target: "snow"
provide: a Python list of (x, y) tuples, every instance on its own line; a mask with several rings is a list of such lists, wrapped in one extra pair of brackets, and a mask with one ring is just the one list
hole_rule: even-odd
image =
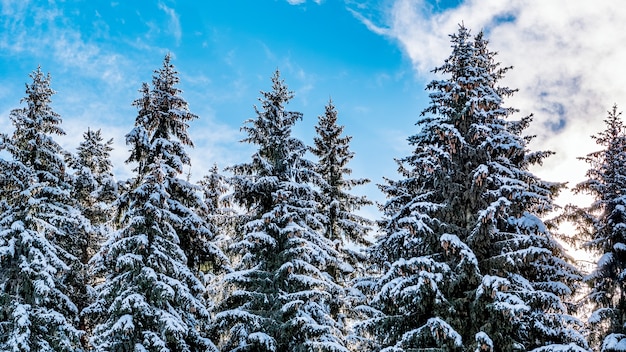
[(597, 262), (597, 266), (600, 268), (604, 267), (608, 265), (613, 262), (613, 253), (611, 252), (606, 252), (608, 253), (604, 253)]
[(551, 344), (534, 349), (529, 352), (589, 352), (589, 350), (585, 348), (580, 347), (573, 343), (569, 344)]
[(446, 233), (446, 234), (441, 235), (440, 240), (442, 246), (446, 252), (449, 247), (462, 258), (458, 265), (460, 267), (467, 264), (476, 268), (478, 267), (478, 260), (471, 249), (462, 241), (455, 235)]
[(18, 221), (13, 222), (11, 225), (11, 230), (18, 232), (19, 232), (25, 231), (24, 223), (23, 222), (18, 220)]
[(117, 319), (116, 323), (112, 326), (112, 330), (116, 331), (125, 332), (129, 332), (134, 330), (135, 326), (133, 322), (133, 316), (129, 314), (126, 314)]
[(427, 331), (439, 345), (443, 345), (444, 341), (452, 343), (455, 347), (459, 348), (463, 347), (462, 337), (453, 327), (439, 317), (432, 317), (434, 318), (429, 318), (425, 325), (413, 331), (405, 333), (399, 343), (400, 345), (405, 341), (409, 342), (414, 339), (414, 335), (419, 335), (423, 334)]
[(613, 249), (617, 252), (626, 252), (626, 244), (621, 242), (620, 242), (613, 244)]
[(494, 349), (494, 345), (492, 339), (485, 332), (481, 331), (475, 335), (475, 339), (477, 346), (476, 352), (493, 351)]
[(255, 332), (248, 335), (247, 339), (249, 343), (262, 346), (265, 351), (276, 351), (276, 343), (275, 339), (265, 333), (259, 332)]
[(543, 221), (537, 216), (528, 212), (524, 212), (523, 216), (519, 217), (515, 222), (520, 228), (525, 229), (538, 233), (547, 233), (547, 229)]
[(511, 285), (510, 281), (506, 279), (501, 277), (488, 275), (484, 275), (482, 279), (482, 283), (481, 284), (476, 291), (476, 298), (480, 298), (484, 294), (495, 296), (495, 293), (501, 291), (506, 291)]
[(613, 352), (626, 351), (626, 335), (617, 333), (613, 333), (606, 336), (602, 344), (601, 352)]

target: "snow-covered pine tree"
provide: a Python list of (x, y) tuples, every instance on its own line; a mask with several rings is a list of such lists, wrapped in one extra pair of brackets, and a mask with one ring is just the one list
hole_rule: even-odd
[[(198, 182), (203, 194), (204, 207), (198, 209), (198, 213), (207, 224), (215, 236), (214, 243), (221, 248), (226, 249), (236, 236), (240, 223), (241, 217), (235, 210), (231, 208), (231, 203), (228, 198), (231, 196), (228, 178), (220, 172), (219, 167), (215, 164), (209, 169), (209, 173)], [(201, 271), (205, 273), (204, 278), (206, 286), (206, 295), (216, 301), (220, 300), (217, 298), (223, 290), (221, 288), (223, 276), (211, 270), (210, 266), (206, 266), (207, 263), (201, 267)]]
[(590, 343), (602, 351), (626, 351), (626, 284), (624, 273), (626, 269), (626, 197), (626, 128), (615, 104), (604, 121), (606, 126), (605, 130), (592, 137), (602, 149), (591, 153), (581, 159), (588, 163), (590, 167), (586, 174), (587, 179), (575, 186), (574, 192), (590, 194), (594, 199), (591, 205), (587, 207), (570, 206), (566, 215), (577, 224), (578, 238), (585, 240), (583, 247), (600, 256), (595, 268), (586, 278), (591, 290), (587, 298), (594, 308), (589, 320), (591, 328)]
[(235, 210), (231, 208), (228, 179), (225, 175), (221, 174), (218, 167), (215, 163), (209, 170), (209, 174), (205, 175), (199, 182), (203, 194), (204, 202), (206, 206), (200, 211), (200, 215), (210, 224), (213, 232), (217, 234), (222, 239), (227, 241), (234, 236), (238, 217)]
[(202, 298), (204, 287), (194, 271), (201, 257), (191, 245), (210, 249), (217, 267), (225, 257), (213, 244), (194, 241), (209, 241), (211, 234), (201, 219), (188, 204), (198, 205), (201, 199), (196, 187), (181, 179), (184, 166), (191, 162), (183, 147), (192, 145), (187, 129), (187, 122), (197, 117), (188, 111), (187, 104), (179, 95), (181, 91), (177, 88), (178, 78), (168, 54), (165, 58), (161, 69), (154, 72), (152, 90), (146, 83), (141, 88), (142, 97), (133, 103), (139, 110), (134, 129), (125, 137), (132, 150), (128, 161), (137, 163), (136, 176), (127, 192), (121, 196), (122, 213), (120, 227), (104, 244), (93, 260), (96, 275), (102, 275), (106, 280), (96, 287), (97, 300), (86, 310), (97, 322), (91, 341), (96, 351), (203, 351), (216, 350), (212, 342), (203, 335), (203, 328), (210, 318), (206, 302)]
[[(118, 189), (112, 172), (113, 168), (110, 158), (113, 140), (104, 143), (100, 130), (89, 130), (83, 134), (83, 141), (79, 144), (76, 155), (68, 154), (66, 158), (67, 164), (75, 170), (72, 176), (72, 196), (79, 210), (89, 221), (91, 225), (84, 234), (84, 244), (77, 251), (78, 259), (82, 265), (81, 270), (75, 269), (74, 275), (83, 283), (75, 295), (78, 308), (80, 312), (91, 303), (92, 295), (91, 290), (97, 279), (89, 273), (89, 262), (112, 229), (111, 219), (114, 214), (113, 203), (118, 199)], [(88, 335), (92, 329), (85, 314), (81, 314), (78, 327), (86, 333), (82, 339), (84, 348), (88, 349)]]
[[(196, 211), (206, 205), (202, 199), (201, 188), (180, 177), (184, 165), (190, 166), (191, 160), (184, 150), (184, 146), (194, 147), (187, 130), (188, 122), (198, 117), (189, 111), (187, 102), (179, 95), (183, 92), (175, 86), (179, 83), (178, 73), (170, 62), (170, 54), (165, 57), (163, 67), (153, 79), (152, 99), (157, 113), (151, 121), (149, 128), (153, 131), (152, 140), (159, 153), (162, 148), (164, 155), (174, 154), (173, 160), (169, 163), (173, 169), (168, 180), (167, 185), (170, 197), (168, 201), (171, 211), (179, 218), (179, 222), (173, 224), (181, 241), (180, 245), (188, 259), (188, 266), (193, 270), (198, 270), (201, 264), (211, 264), (215, 270), (226, 267), (228, 260), (222, 252), (213, 242), (214, 235), (203, 219), (199, 217)], [(168, 140), (170, 144), (161, 145), (156, 143), (157, 139)]]
[(77, 258), (68, 252), (73, 246), (82, 245), (82, 230), (87, 226), (81, 214), (71, 204), (69, 178), (65, 171), (64, 152), (53, 137), (64, 133), (60, 126), (61, 118), (50, 106), (52, 96), (55, 92), (50, 88), (50, 75), (45, 76), (39, 68), (31, 74), (32, 83), (26, 85), (26, 96), (22, 101), (28, 106), (11, 111), (10, 117), (15, 128), (12, 136), (0, 134), (0, 147), (11, 156), (11, 160), (1, 160), (0, 194), (3, 205), (0, 222), (0, 351), (81, 351), (80, 339), (81, 333), (75, 326), (79, 312), (73, 299), (81, 284), (71, 273), (74, 269), (82, 269)]
[(315, 173), (314, 164), (304, 158), (307, 148), (301, 141), (291, 136), (292, 125), (303, 116), (300, 112), (287, 111), (285, 107), (293, 96), (276, 70), (272, 78), (272, 91), (262, 93), (260, 109), (255, 107), (257, 118), (248, 120), (242, 128), (248, 135), (243, 141), (257, 146), (258, 150), (252, 157), (251, 162), (232, 166), (233, 199), (246, 210), (246, 221), (231, 248), (237, 255), (234, 261), (234, 272), (224, 276), (224, 297), (214, 316), (214, 332), (219, 335), (221, 351), (347, 351), (337, 323), (331, 317), (329, 304), (333, 296), (341, 293), (341, 288), (327, 272), (338, 264), (339, 256), (331, 241), (323, 236), (322, 225), (317, 215), (316, 190), (311, 186), (319, 176)]
[(345, 287), (346, 296), (335, 296), (331, 311), (334, 318), (341, 323), (344, 333), (348, 337), (350, 348), (355, 351), (363, 348), (361, 341), (351, 330), (354, 321), (360, 319), (360, 314), (354, 311), (353, 307), (363, 304), (365, 297), (361, 291), (353, 289), (351, 280), (359, 276), (367, 265), (369, 259), (363, 250), (372, 244), (367, 237), (374, 222), (355, 213), (363, 207), (373, 203), (364, 196), (357, 196), (350, 193), (353, 188), (370, 182), (370, 179), (349, 179), (352, 172), (348, 165), (355, 155), (350, 149), (351, 136), (343, 136), (343, 126), (337, 125), (338, 113), (333, 103), (330, 99), (323, 115), (318, 115), (318, 122), (315, 128), (314, 147), (308, 148), (318, 159), (316, 170), (321, 177), (320, 190), (319, 211), (323, 216), (322, 220), (325, 228), (325, 237), (331, 240), (348, 265), (332, 268), (330, 273), (335, 281)]
[(229, 205), (228, 201), (224, 199), (229, 190), (227, 177), (221, 174), (218, 166), (215, 163), (209, 170), (209, 174), (205, 175), (199, 183), (202, 188), (204, 196), (204, 201), (210, 214), (223, 212)]
[(383, 273), (373, 286), (375, 293), (371, 305), (379, 311), (361, 326), (375, 336), (385, 351), (405, 351), (421, 349), (448, 351), (583, 350), (587, 342), (573, 327), (578, 321), (568, 314), (566, 302), (580, 276), (541, 218), (554, 208), (553, 199), (563, 184), (544, 182), (528, 170), (530, 166), (539, 164), (551, 152), (529, 152), (527, 146), (530, 138), (521, 135), (532, 119), (507, 120), (517, 110), (503, 106), (503, 99), (513, 94), (513, 90), (497, 85), (508, 69), (499, 66), (481, 33), (472, 38), (468, 29), (461, 25), (457, 33), (451, 35), (452, 55), (434, 72), (446, 75), (445, 79), (432, 81), (427, 87), (431, 101), (418, 122), (419, 131), (408, 139), (414, 150), (413, 154), (398, 160), (400, 180), (388, 180), (381, 188), (389, 199), (382, 207), (385, 217), (379, 224), (383, 232), (373, 249), (374, 258), (383, 269)]
[[(77, 149), (77, 153), (66, 157), (68, 165), (74, 169), (73, 180), (73, 198), (77, 201), (81, 211), (94, 227), (110, 222), (114, 211), (112, 204), (118, 199), (118, 190), (113, 171), (113, 165), (109, 156), (112, 151), (113, 138), (105, 142), (100, 130), (88, 129), (83, 135), (83, 139)], [(103, 237), (96, 237), (88, 244), (89, 251), (83, 259), (88, 261), (95, 251)]]
[[(336, 244), (348, 262), (354, 266), (365, 261), (365, 257), (349, 246), (368, 246), (372, 243), (366, 238), (374, 222), (354, 213), (364, 207), (373, 203), (364, 196), (356, 196), (348, 192), (355, 187), (369, 183), (369, 179), (353, 179), (347, 178), (353, 171), (347, 166), (355, 154), (349, 149), (352, 136), (342, 136), (344, 127), (337, 124), (337, 112), (331, 100), (326, 106), (324, 115), (318, 116), (318, 123), (315, 129), (317, 134), (314, 138), (314, 147), (309, 149), (318, 159), (316, 170), (323, 180), (320, 186), (320, 213), (325, 216), (323, 220), (326, 229), (325, 236)], [(337, 273), (334, 280), (341, 280), (341, 274), (351, 274), (349, 273)]]

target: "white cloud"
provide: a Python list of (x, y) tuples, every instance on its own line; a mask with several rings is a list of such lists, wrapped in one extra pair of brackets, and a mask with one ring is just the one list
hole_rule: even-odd
[[(303, 4), (307, 2), (307, 0), (285, 0), (291, 5), (299, 5)], [(323, 0), (313, 0), (317, 5), (321, 4)]]
[[(28, 2), (3, 0), (2, 5), (0, 24), (0, 49), (11, 55), (25, 55), (59, 63), (59, 67), (74, 72), (78, 72), (82, 75), (100, 79), (112, 85), (124, 82), (127, 78), (120, 68), (124, 61), (121, 55), (104, 51), (97, 45), (83, 39), (80, 32), (67, 23), (62, 10), (51, 6), (27, 6)], [(49, 69), (43, 66), (44, 70)]]
[[(65, 6), (51, 2), (42, 3), (19, 0), (0, 0), (0, 50), (14, 61), (23, 58), (42, 64), (42, 69), (52, 75), (52, 88), (58, 92), (53, 98), (52, 108), (62, 116), (65, 136), (58, 137), (58, 142), (67, 150), (73, 152), (82, 140), (82, 133), (88, 129), (101, 129), (105, 139), (114, 138), (112, 157), (116, 175), (120, 180), (132, 176), (132, 166), (124, 163), (128, 156), (128, 147), (125, 143), (125, 135), (132, 129), (136, 111), (131, 105), (132, 100), (139, 97), (137, 90), (143, 81), (150, 81), (152, 69), (159, 69), (159, 63), (146, 58), (154, 53), (157, 60), (166, 50), (155, 46), (154, 42), (139, 36), (133, 40), (128, 37), (112, 38), (105, 25), (97, 38), (93, 38), (81, 33), (80, 24)], [(238, 130), (205, 117), (211, 115), (208, 107), (204, 107), (205, 111), (199, 112), (200, 120), (191, 129), (197, 148), (188, 150), (192, 157), (194, 178), (200, 178), (215, 161), (222, 167), (230, 164), (241, 155), (237, 146), (231, 147)], [(24, 93), (24, 83), (28, 83), (30, 78), (26, 75), (17, 83), (3, 76), (0, 80), (0, 117), (0, 130), (11, 133), (13, 126), (7, 117), (12, 109), (24, 106), (19, 103)], [(181, 72), (181, 78), (190, 92), (202, 92), (207, 98), (196, 96), (196, 100), (208, 105), (207, 101), (214, 101), (205, 87), (212, 83), (201, 75), (192, 75)], [(158, 7), (167, 14), (166, 28), (178, 41), (182, 35), (178, 13), (162, 4)], [(237, 89), (231, 89), (222, 94), (239, 94)], [(243, 83), (233, 82), (235, 88)], [(134, 50), (125, 50), (130, 45)], [(98, 42), (104, 36), (107, 40)], [(154, 67), (146, 66), (148, 62)]]
[(360, 12), (348, 7), (347, 10), (356, 18), (360, 21), (371, 31), (380, 35), (389, 35), (393, 36), (394, 34), (395, 33), (390, 33), (388, 28), (384, 28), (379, 26)]
[(179, 43), (182, 37), (182, 31), (179, 16), (174, 9), (167, 6), (163, 3), (159, 1), (158, 7), (162, 10), (168, 15), (169, 19), (168, 28), (169, 32), (173, 35), (177, 42)]
[(368, 28), (398, 40), (412, 61), (419, 76), (428, 79), (432, 78), (430, 71), (443, 63), (450, 53), (449, 34), (455, 33), (459, 23), (463, 23), (475, 33), (483, 29), (490, 42), (490, 49), (500, 52), (496, 59), (506, 66), (514, 66), (501, 83), (520, 90), (508, 103), (521, 110), (519, 117), (534, 112), (535, 120), (528, 132), (538, 136), (532, 148), (557, 151), (537, 173), (547, 179), (555, 181), (570, 181), (570, 186), (583, 179), (587, 165), (576, 160), (596, 148), (589, 136), (602, 130), (606, 111), (616, 102), (621, 110), (626, 110), (626, 85), (622, 82), (626, 74), (626, 50), (622, 49), (626, 38), (623, 24), (626, 19), (626, 8), (617, 1), (602, 1), (598, 2), (558, 0), (544, 1), (514, 0), (510, 1), (490, 0), (469, 0), (455, 8), (435, 13), (431, 6), (422, 1), (394, 0), (385, 23), (375, 25), (371, 22), (363, 21)]

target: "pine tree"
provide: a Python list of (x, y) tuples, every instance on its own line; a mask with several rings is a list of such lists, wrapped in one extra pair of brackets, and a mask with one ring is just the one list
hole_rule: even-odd
[(128, 191), (121, 196), (122, 214), (119, 231), (114, 232), (94, 258), (95, 274), (105, 276), (105, 281), (96, 287), (97, 299), (86, 311), (98, 322), (93, 333), (92, 343), (97, 351), (199, 351), (216, 350), (213, 344), (202, 332), (210, 317), (207, 304), (203, 298), (204, 288), (195, 269), (199, 259), (195, 241), (208, 241), (196, 244), (202, 249), (211, 248), (216, 267), (226, 257), (209, 242), (211, 234), (200, 218), (189, 205), (198, 203), (200, 199), (197, 188), (180, 178), (184, 166), (191, 162), (183, 147), (192, 145), (187, 129), (187, 122), (197, 117), (188, 111), (187, 104), (179, 95), (177, 74), (167, 55), (160, 70), (155, 71), (152, 90), (146, 83), (141, 88), (142, 97), (133, 103), (139, 110), (134, 129), (126, 136), (127, 144), (131, 146), (131, 155), (128, 161), (137, 163), (136, 175)]
[(285, 107), (293, 96), (276, 71), (272, 79), (272, 91), (262, 93), (260, 110), (255, 107), (257, 117), (246, 121), (243, 129), (248, 135), (243, 141), (259, 147), (249, 163), (232, 166), (233, 200), (246, 210), (246, 221), (240, 231), (241, 235), (231, 247), (236, 254), (233, 272), (223, 277), (224, 298), (216, 311), (213, 329), (222, 342), (219, 347), (223, 351), (347, 351), (337, 323), (331, 318), (329, 305), (334, 295), (341, 294), (341, 288), (327, 272), (338, 264), (338, 254), (331, 241), (323, 236), (316, 201), (317, 193), (312, 186), (318, 177), (314, 170), (314, 164), (304, 158), (307, 148), (301, 141), (291, 136), (292, 125), (303, 116), (300, 112), (286, 111)]
[(33, 81), (26, 86), (25, 107), (11, 111), (11, 117), (15, 130), (12, 136), (0, 135), (1, 149), (7, 151), (11, 159), (1, 161), (1, 184), (2, 213), (0, 217), (0, 344), (0, 351), (81, 351), (79, 340), (82, 333), (74, 325), (79, 312), (74, 300), (81, 283), (73, 279), (72, 270), (81, 265), (71, 251), (72, 247), (81, 244), (83, 229), (87, 226), (81, 214), (71, 205), (70, 188), (63, 158), (64, 152), (52, 136), (63, 134), (60, 115), (53, 111), (50, 105), (52, 96), (55, 92), (50, 88), (50, 75), (44, 75), (39, 68), (30, 75)]
[(236, 220), (238, 217), (235, 210), (231, 208), (230, 191), (227, 177), (221, 174), (217, 165), (213, 165), (209, 170), (209, 174), (205, 176), (198, 182), (202, 190), (205, 207), (201, 209), (200, 214), (210, 225), (213, 232), (219, 235), (222, 239), (227, 240), (233, 237), (236, 230), (237, 223)]
[(350, 149), (351, 136), (342, 136), (344, 127), (337, 124), (337, 112), (331, 99), (325, 107), (325, 113), (319, 116), (314, 141), (314, 147), (310, 148), (311, 153), (318, 157), (316, 172), (321, 176), (319, 209), (325, 229), (325, 237), (331, 240), (347, 265), (334, 268), (330, 273), (335, 281), (345, 287), (345, 296), (335, 296), (331, 312), (335, 320), (341, 323), (344, 335), (348, 338), (351, 350), (362, 350), (364, 341), (354, 334), (351, 327), (355, 321), (360, 319), (361, 314), (353, 308), (363, 303), (365, 297), (361, 291), (353, 289), (351, 280), (358, 278), (365, 268), (369, 259), (363, 250), (372, 244), (367, 237), (374, 222), (356, 214), (362, 207), (373, 204), (364, 196), (356, 196), (350, 193), (353, 188), (371, 182), (367, 179), (348, 179), (352, 172), (348, 165), (355, 155)]
[(419, 131), (408, 139), (414, 150), (413, 154), (398, 160), (400, 180), (389, 180), (380, 187), (389, 199), (382, 207), (385, 217), (379, 224), (383, 232), (373, 250), (374, 258), (384, 272), (372, 286), (375, 293), (371, 305), (377, 310), (371, 319), (362, 324), (363, 330), (371, 332), (386, 351), (404, 351), (423, 348), (446, 351), (584, 350), (587, 342), (573, 327), (578, 323), (568, 312), (566, 299), (571, 296), (580, 276), (541, 218), (556, 208), (553, 201), (563, 184), (546, 182), (531, 173), (529, 168), (540, 163), (551, 152), (529, 152), (527, 146), (531, 138), (521, 135), (532, 119), (528, 116), (516, 121), (507, 119), (517, 110), (503, 106), (503, 99), (515, 93), (511, 89), (497, 85), (508, 69), (499, 66), (481, 33), (472, 38), (467, 28), (460, 26), (458, 32), (451, 36), (452, 54), (435, 72), (448, 76), (428, 84), (430, 103), (418, 121)]
[[(75, 201), (77, 207), (90, 223), (89, 228), (85, 229), (83, 245), (77, 249), (77, 256), (82, 266), (74, 268), (74, 274), (81, 285), (76, 293), (76, 300), (80, 312), (91, 303), (93, 293), (91, 289), (98, 278), (93, 276), (89, 272), (89, 262), (113, 228), (112, 219), (114, 214), (113, 203), (117, 200), (118, 194), (117, 184), (112, 173), (113, 166), (110, 160), (113, 140), (103, 141), (100, 130), (94, 131), (90, 129), (82, 135), (84, 139), (80, 144), (76, 155), (66, 154), (67, 164), (75, 170), (72, 182), (72, 197)], [(82, 340), (84, 349), (88, 349), (88, 335), (92, 329), (85, 315), (81, 313), (78, 327), (86, 332)]]
[(576, 221), (579, 238), (584, 239), (584, 248), (601, 256), (595, 268), (586, 279), (591, 289), (588, 298), (593, 307), (593, 313), (589, 319), (592, 329), (590, 341), (602, 351), (626, 351), (626, 289), (623, 272), (626, 268), (626, 238), (623, 233), (626, 226), (626, 164), (626, 129), (615, 105), (604, 121), (607, 129), (592, 137), (602, 149), (591, 153), (581, 159), (588, 163), (590, 167), (586, 174), (587, 179), (574, 187), (575, 193), (586, 193), (594, 197), (593, 203), (588, 207), (570, 206), (567, 213), (569, 219)]
[[(113, 140), (104, 141), (100, 130), (94, 130), (88, 129), (83, 135), (83, 141), (79, 144), (76, 155), (68, 155), (66, 159), (69, 166), (75, 170), (73, 177), (73, 197), (79, 204), (81, 211), (94, 227), (110, 221), (114, 211), (112, 205), (118, 196), (117, 184), (113, 174), (113, 165), (110, 158)], [(89, 244), (90, 253), (85, 253), (86, 262), (97, 249), (97, 242), (103, 238), (95, 238)]]
[[(311, 148), (311, 152), (319, 158), (316, 171), (322, 178), (320, 208), (320, 212), (325, 215), (324, 223), (326, 230), (325, 236), (336, 244), (344, 254), (347, 259), (354, 267), (365, 260), (364, 256), (350, 249), (349, 245), (368, 246), (372, 244), (366, 237), (374, 222), (354, 213), (364, 207), (373, 203), (364, 196), (356, 196), (349, 193), (353, 188), (371, 182), (367, 179), (350, 179), (346, 178), (353, 172), (347, 166), (355, 154), (348, 149), (352, 136), (342, 136), (344, 126), (337, 125), (337, 112), (333, 104), (330, 100), (323, 115), (318, 116), (318, 124), (315, 128), (317, 135), (314, 139), (315, 148)], [(336, 275), (335, 280), (340, 278)]]
[[(174, 224), (181, 241), (181, 246), (188, 260), (188, 266), (197, 271), (201, 264), (214, 263), (216, 269), (223, 268), (227, 265), (227, 259), (222, 252), (213, 243), (214, 234), (210, 230), (207, 225), (194, 210), (203, 207), (204, 203), (201, 196), (201, 189), (188, 181), (179, 177), (170, 177), (168, 183), (168, 191), (170, 195), (169, 206), (173, 213), (180, 218), (180, 222)], [(180, 142), (172, 141), (162, 147), (165, 153), (179, 154), (178, 160), (171, 161), (171, 167), (181, 174), (183, 165), (190, 166), (190, 159), (184, 151), (184, 146), (194, 146), (187, 132), (188, 122), (198, 117), (189, 111), (187, 102), (180, 96), (181, 90), (175, 87), (180, 82), (177, 74), (170, 62), (169, 53), (165, 59), (163, 67), (153, 81), (153, 100), (159, 116), (152, 120), (154, 133), (152, 137), (153, 141), (160, 139), (165, 140), (175, 137)], [(157, 151), (161, 147), (157, 145)]]
[(214, 214), (222, 212), (225, 208), (229, 206), (228, 202), (224, 198), (228, 191), (228, 181), (226, 177), (220, 173), (219, 167), (215, 163), (209, 170), (209, 174), (204, 176), (202, 180), (199, 182), (202, 188), (204, 195), (205, 204), (207, 204), (208, 212), (210, 214)]

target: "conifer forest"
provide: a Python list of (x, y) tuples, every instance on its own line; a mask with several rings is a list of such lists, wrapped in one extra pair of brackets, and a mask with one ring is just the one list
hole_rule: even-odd
[[(178, 88), (179, 76), (169, 53), (148, 83), (138, 85), (139, 93), (125, 102), (135, 107), (134, 125), (125, 137), (133, 177), (119, 181), (113, 173), (112, 144), (99, 129), (86, 130), (76, 151), (65, 150), (54, 138), (63, 135), (62, 118), (52, 107), (54, 95), (50, 74), (37, 67), (27, 79), (25, 95), (8, 116), (14, 129), (0, 133), (0, 351), (197, 352), (274, 352), (561, 351), (626, 351), (626, 129), (617, 105), (608, 109), (603, 132), (590, 136), (597, 144), (597, 152), (579, 156), (589, 165), (585, 181), (572, 186), (574, 192), (592, 196), (589, 206), (557, 205), (554, 200), (566, 184), (541, 179), (531, 171), (554, 153), (530, 150), (532, 116), (521, 116), (504, 102), (517, 91), (499, 83), (511, 68), (499, 63), (483, 32), (475, 34), (462, 25), (450, 36), (451, 54), (433, 72), (438, 76), (425, 87), (429, 100), (406, 139), (412, 151), (409, 155), (394, 155), (398, 174), (388, 175), (378, 187), (386, 198), (378, 219), (366, 218), (359, 210), (373, 203), (358, 188), (371, 180), (351, 177), (350, 162), (355, 156), (332, 99), (320, 110), (312, 146), (293, 136), (292, 129), (304, 116), (288, 107), (294, 94), (276, 69), (256, 102), (249, 102), (254, 117), (242, 122), (243, 141), (255, 149), (247, 162), (208, 169), (199, 182), (191, 181), (185, 171), (191, 163), (187, 150), (195, 145), (188, 130), (196, 118)], [(589, 251), (597, 260), (590, 270), (583, 270), (564, 244)], [(560, 223), (573, 223), (572, 233), (561, 233)]]

